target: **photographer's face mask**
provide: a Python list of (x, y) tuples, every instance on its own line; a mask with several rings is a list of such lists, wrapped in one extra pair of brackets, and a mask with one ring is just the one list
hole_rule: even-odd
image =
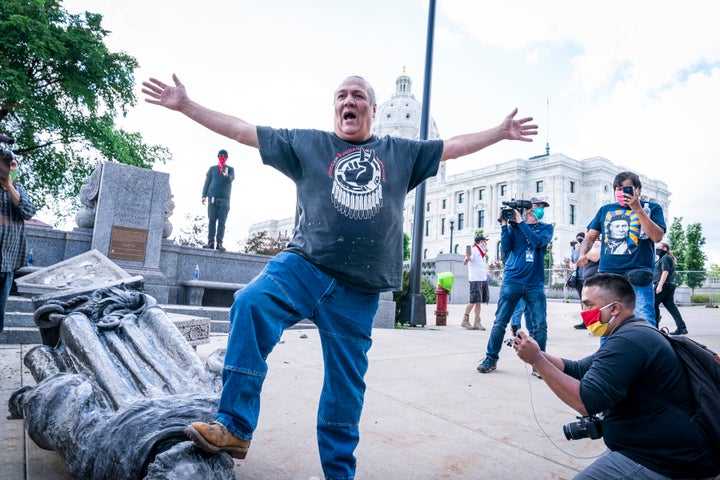
[(533, 213), (535, 217), (538, 221), (542, 219), (544, 215), (544, 207), (542, 206), (538, 206), (533, 208)]
[(594, 335), (601, 337), (605, 335), (609, 326), (614, 320), (615, 316), (611, 317), (608, 323), (604, 324), (600, 321), (601, 311), (609, 307), (616, 302), (611, 302), (605, 306), (584, 311), (581, 312), (581, 317), (588, 330)]

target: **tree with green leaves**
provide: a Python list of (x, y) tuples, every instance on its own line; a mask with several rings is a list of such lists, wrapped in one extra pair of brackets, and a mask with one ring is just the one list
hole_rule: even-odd
[(109, 32), (102, 27), (102, 16), (94, 13), (69, 14), (57, 0), (3, 0), (0, 4), (0, 132), (15, 139), (14, 151), (19, 157), (23, 183), (38, 208), (49, 207), (59, 218), (73, 214), (64, 208), (68, 200), (74, 203), (83, 181), (101, 161), (108, 160), (150, 169), (156, 161), (164, 162), (170, 159), (170, 152), (164, 147), (145, 145), (140, 134), (125, 131), (115, 126), (115, 118), (136, 104), (134, 71), (138, 66), (136, 59), (124, 52), (110, 52), (103, 42)]
[(692, 289), (694, 294), (694, 289), (702, 285), (706, 278), (707, 274), (705, 270), (705, 262), (707, 258), (706, 254), (701, 250), (706, 241), (702, 234), (702, 225), (698, 223), (688, 225), (685, 237), (687, 243), (685, 253), (685, 267), (687, 271), (687, 285)]
[(683, 217), (675, 217), (668, 232), (668, 244), (677, 262), (676, 269), (676, 284), (680, 285), (684, 284), (686, 280), (686, 276), (684, 272), (686, 269), (686, 244), (685, 233), (682, 224)]
[(709, 272), (710, 276), (715, 277), (720, 277), (720, 265), (716, 264), (711, 264), (709, 270)]

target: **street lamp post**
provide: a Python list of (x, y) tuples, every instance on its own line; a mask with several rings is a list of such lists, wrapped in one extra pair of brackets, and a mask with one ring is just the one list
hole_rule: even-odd
[[(408, 294), (400, 309), (400, 316), (402, 323), (408, 323), (412, 326), (422, 326), (426, 325), (425, 312), (426, 307), (424, 295), (420, 292), (421, 282), (422, 256), (422, 226), (424, 222), (424, 207), (426, 192), (424, 180), (416, 189), (414, 224), (413, 229), (410, 272), (409, 279)], [(430, 0), (429, 4), (425, 64), (424, 86), (419, 139), (427, 141), (430, 122), (430, 115), (429, 111), (430, 103), (432, 55), (434, 40), (435, 6), (437, 0)]]
[(453, 250), (453, 235), (454, 225), (455, 221), (453, 217), (449, 219), (450, 233), (450, 247), (449, 252), (450, 254), (454, 253)]

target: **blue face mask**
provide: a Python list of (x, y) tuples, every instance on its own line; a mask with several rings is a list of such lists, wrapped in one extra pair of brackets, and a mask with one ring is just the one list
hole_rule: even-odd
[(534, 207), (533, 210), (534, 215), (538, 221), (542, 219), (544, 215), (544, 207), (542, 206), (536, 206), (538, 207)]

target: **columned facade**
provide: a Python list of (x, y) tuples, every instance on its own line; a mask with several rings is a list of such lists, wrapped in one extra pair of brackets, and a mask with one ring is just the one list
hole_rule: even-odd
[[(600, 157), (577, 160), (558, 153), (538, 156), (529, 159), (501, 160), (490, 166), (453, 175), (446, 175), (445, 162), (441, 163), (437, 176), (427, 181), (423, 231), (423, 258), (431, 259), (442, 253), (464, 253), (466, 245), (472, 245), (475, 231), (482, 228), (491, 248), (489, 254), (490, 263), (499, 258), (500, 225), (497, 221), (502, 202), (518, 199), (542, 198), (550, 204), (542, 221), (555, 224), (555, 232), (552, 245), (553, 263), (558, 265), (571, 255), (570, 243), (578, 232), (583, 231), (601, 205), (615, 202), (612, 181), (617, 173), (633, 169), (613, 164), (610, 160)], [(378, 107), (372, 131), (379, 136), (387, 135), (419, 139), (422, 106), (411, 92), (411, 78), (403, 73), (396, 81), (396, 90), (390, 99)], [(643, 176), (641, 172), (636, 172), (641, 177), (643, 198), (661, 204), (668, 223), (669, 190), (664, 182)], [(250, 226), (250, 234), (265, 230), (270, 235), (286, 234), (291, 236), (295, 218), (270, 220)], [(415, 205), (415, 190), (406, 198), (403, 230), (412, 237)], [(430, 120), (429, 139), (440, 138), (435, 122)], [(450, 241), (451, 221), (453, 232), (451, 246)]]

